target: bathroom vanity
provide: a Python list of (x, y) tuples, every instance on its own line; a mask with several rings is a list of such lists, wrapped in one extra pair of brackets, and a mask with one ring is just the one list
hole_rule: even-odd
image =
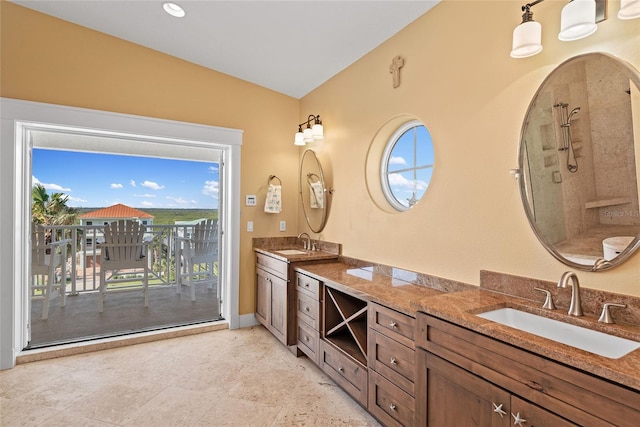
[[(440, 283), (437, 279), (409, 278), (397, 275), (398, 269), (356, 266), (338, 262), (295, 267), (299, 293), (312, 294), (312, 300), (298, 299), (298, 347), (313, 360), (337, 384), (386, 426), (501, 425), (542, 426), (635, 426), (640, 418), (640, 348), (615, 360), (558, 343), (485, 319), (477, 314), (503, 307), (515, 307), (535, 313), (546, 314), (541, 308), (543, 295), (531, 289), (532, 300), (483, 288)], [(640, 326), (598, 324), (594, 315), (588, 314), (578, 322), (637, 340), (640, 336)], [(567, 321), (566, 308), (552, 312), (553, 317)], [(504, 275), (483, 271), (483, 279)], [(566, 300), (556, 295), (560, 304), (565, 305)]]

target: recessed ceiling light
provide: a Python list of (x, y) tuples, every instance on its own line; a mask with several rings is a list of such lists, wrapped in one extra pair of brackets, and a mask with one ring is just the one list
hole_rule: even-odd
[(163, 5), (163, 9), (169, 14), (175, 17), (179, 17), (180, 18), (185, 16), (186, 14), (184, 10), (178, 4), (170, 2), (165, 2)]

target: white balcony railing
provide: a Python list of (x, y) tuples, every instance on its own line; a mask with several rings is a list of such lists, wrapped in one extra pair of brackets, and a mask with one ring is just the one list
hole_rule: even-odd
[[(98, 291), (100, 284), (100, 272), (101, 242), (103, 242), (103, 226), (87, 225), (74, 225), (72, 226), (46, 226), (47, 229), (51, 229), (55, 240), (70, 239), (67, 255), (66, 271), (67, 279), (67, 293), (72, 296), (80, 293)], [(170, 286), (176, 283), (176, 271), (182, 268), (182, 263), (176, 257), (175, 236), (188, 236), (192, 233), (193, 225), (153, 225), (146, 226), (145, 242), (148, 242), (146, 251), (149, 264), (149, 286)]]

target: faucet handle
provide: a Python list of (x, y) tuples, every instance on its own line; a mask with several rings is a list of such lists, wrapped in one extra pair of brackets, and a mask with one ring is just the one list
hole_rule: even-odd
[(550, 291), (542, 288), (535, 287), (534, 289), (538, 291), (542, 292), (546, 294), (546, 297), (544, 303), (542, 307), (545, 309), (553, 310), (557, 309), (552, 299), (552, 296)]
[(598, 320), (599, 322), (604, 323), (611, 324), (615, 323), (610, 313), (610, 311), (609, 307), (613, 306), (614, 307), (626, 308), (627, 306), (626, 304), (614, 303), (605, 303), (603, 306), (602, 312), (600, 317)]

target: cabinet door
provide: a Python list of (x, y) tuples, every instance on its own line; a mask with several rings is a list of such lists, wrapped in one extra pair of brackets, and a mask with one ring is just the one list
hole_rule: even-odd
[(270, 310), (271, 292), (271, 286), (269, 274), (263, 270), (258, 268), (256, 271), (256, 308), (255, 312), (256, 318), (262, 325), (269, 329)]
[(288, 317), (288, 303), (287, 282), (275, 276), (270, 275), (270, 293), (269, 326), (270, 330), (283, 344), (288, 345), (287, 339)]
[(511, 426), (510, 393), (434, 355), (423, 350), (419, 350), (418, 363), (419, 390), (416, 402), (416, 408), (419, 412), (417, 425), (432, 426), (438, 426), (475, 427), (479, 426), (494, 427)]

